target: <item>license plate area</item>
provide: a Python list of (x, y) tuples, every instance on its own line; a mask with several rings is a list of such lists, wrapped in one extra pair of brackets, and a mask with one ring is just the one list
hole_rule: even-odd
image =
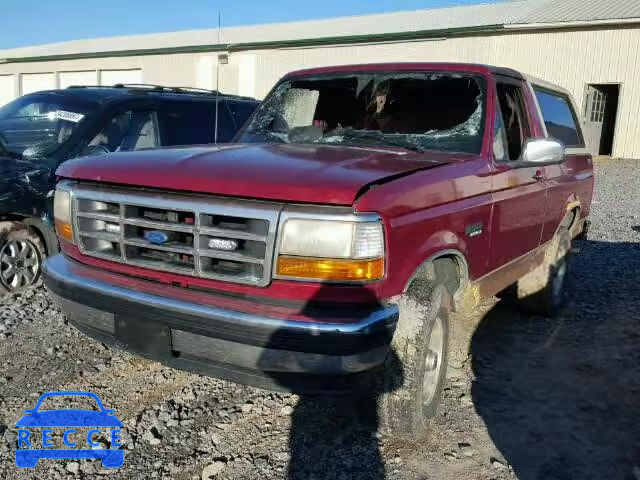
[(120, 316), (116, 316), (116, 339), (120, 343), (127, 349), (143, 354), (150, 354), (156, 357), (169, 357), (172, 355), (171, 344), (171, 335), (170, 330), (167, 326), (154, 322), (146, 321), (138, 319), (133, 320)]

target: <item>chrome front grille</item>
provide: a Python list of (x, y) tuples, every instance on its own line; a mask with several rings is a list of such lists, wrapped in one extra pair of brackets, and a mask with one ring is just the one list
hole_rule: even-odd
[(282, 205), (273, 203), (153, 192), (82, 186), (72, 188), (75, 235), (80, 250), (83, 254), (131, 265), (205, 278), (263, 286), (268, 285), (271, 279), (271, 269), (278, 218)]

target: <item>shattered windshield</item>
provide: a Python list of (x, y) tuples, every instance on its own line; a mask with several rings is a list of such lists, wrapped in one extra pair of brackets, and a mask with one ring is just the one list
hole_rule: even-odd
[(0, 108), (0, 150), (16, 158), (35, 158), (47, 155), (67, 140), (80, 124), (87, 114), (97, 107), (92, 104), (81, 102), (54, 94), (41, 94), (22, 97)]
[(265, 100), (240, 141), (249, 142), (311, 143), (345, 145), (372, 145), (395, 146), (418, 151), (435, 150), (480, 153), (484, 123), (485, 88), (481, 77), (467, 74), (426, 72), (420, 73), (326, 75), (285, 81)]

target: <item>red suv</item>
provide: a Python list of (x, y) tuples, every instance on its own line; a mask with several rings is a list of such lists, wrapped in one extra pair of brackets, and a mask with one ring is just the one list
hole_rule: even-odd
[(173, 366), (257, 386), (307, 392), (333, 392), (366, 388), (381, 394), (381, 422), (391, 434), (412, 438), (423, 432), (438, 406), (446, 373), (450, 310), (470, 310), (481, 300), (513, 285), (523, 304), (550, 315), (561, 306), (572, 238), (584, 232), (593, 190), (592, 165), (570, 95), (561, 88), (508, 69), (466, 64), (382, 64), (323, 68), (291, 73), (281, 80), (252, 117), (234, 145), (111, 154), (104, 157), (66, 162), (60, 169), (54, 210), (63, 253), (44, 263), (45, 282), (75, 326), (87, 334)]

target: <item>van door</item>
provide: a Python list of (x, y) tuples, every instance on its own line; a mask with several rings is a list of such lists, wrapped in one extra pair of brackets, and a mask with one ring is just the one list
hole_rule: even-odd
[(519, 167), (516, 162), (520, 159), (526, 139), (532, 138), (532, 123), (530, 119), (524, 94), (524, 82), (514, 79), (497, 77), (496, 92), (497, 96), (492, 183), (494, 206), (491, 228), (490, 269), (494, 270), (534, 250), (539, 246), (545, 217), (546, 199), (546, 185), (544, 181), (544, 167)]

